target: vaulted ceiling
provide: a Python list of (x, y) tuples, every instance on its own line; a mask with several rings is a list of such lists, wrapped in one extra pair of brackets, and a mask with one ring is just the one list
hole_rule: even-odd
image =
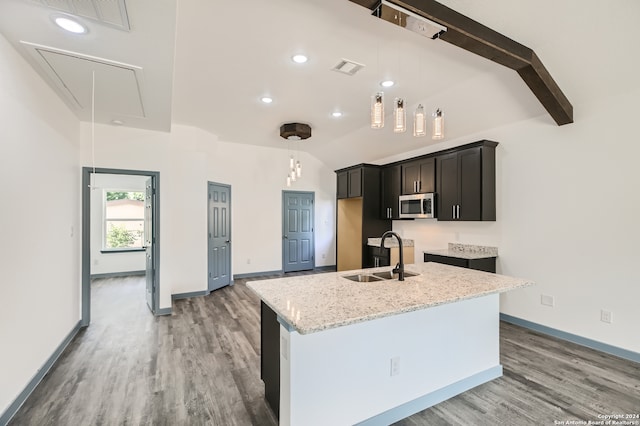
[[(385, 90), (387, 116), (391, 114), (393, 97), (403, 97), (410, 113), (421, 102), (429, 112), (439, 107), (445, 112), (447, 140), (481, 135), (490, 128), (531, 119), (553, 127), (557, 125), (516, 72), (441, 40), (431, 40), (371, 16), (367, 9), (347, 0), (254, 0), (232, 1), (188, 0), (123, 0), (130, 30), (86, 13), (96, 2), (89, 0), (1, 0), (0, 5), (0, 31), (60, 95), (81, 120), (90, 121), (91, 75), (95, 70), (96, 121), (107, 123), (122, 121), (123, 125), (169, 132), (172, 122), (200, 127), (224, 141), (287, 148), (286, 142), (279, 135), (280, 124), (292, 121), (311, 124), (314, 136), (299, 144), (299, 149), (313, 154), (332, 168), (379, 159), (436, 143), (428, 138), (414, 138), (410, 131), (395, 135), (389, 126), (379, 130), (369, 128), (369, 104), (371, 95), (382, 89), (378, 83), (390, 77), (397, 85)], [(623, 66), (630, 51), (619, 45), (628, 38), (640, 11), (637, 0), (618, 0), (613, 7), (594, 1), (567, 0), (562, 2), (543, 0), (534, 2), (445, 0), (441, 3), (533, 49), (575, 107), (578, 122), (580, 104), (622, 92), (634, 78), (632, 68)], [(85, 9), (79, 19), (90, 28), (87, 35), (69, 35), (55, 26), (51, 16), (69, 5)], [(365, 66), (352, 77), (332, 70), (343, 58)], [(306, 64), (295, 64), (290, 57), (299, 52), (310, 57)], [(270, 105), (259, 101), (265, 94), (275, 99)], [(331, 116), (335, 110), (344, 113), (339, 119)]]

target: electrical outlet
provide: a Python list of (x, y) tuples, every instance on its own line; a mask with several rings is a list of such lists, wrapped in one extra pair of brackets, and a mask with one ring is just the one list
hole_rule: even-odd
[(247, 264), (251, 264), (251, 259), (249, 258), (247, 258)]
[(322, 255), (322, 259), (325, 259), (326, 258), (326, 254), (324, 252)]
[(601, 312), (601, 321), (607, 323), (611, 324), (612, 322), (612, 312), (607, 310), (602, 309)]
[(546, 295), (542, 294), (541, 297), (540, 303), (543, 305), (553, 307), (554, 305), (554, 297), (549, 295)]
[(390, 376), (394, 376), (399, 375), (400, 371), (399, 369), (400, 367), (399, 362), (400, 364), (400, 357), (394, 357), (390, 359)]

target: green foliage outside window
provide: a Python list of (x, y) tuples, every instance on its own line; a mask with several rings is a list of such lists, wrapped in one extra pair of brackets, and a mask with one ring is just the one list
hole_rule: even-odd
[(107, 234), (107, 241), (108, 247), (113, 248), (117, 248), (128, 247), (132, 246), (136, 239), (140, 238), (143, 232), (137, 231), (128, 230), (123, 226), (119, 226), (115, 225), (110, 228)]
[(144, 193), (140, 192), (130, 192), (114, 191), (110, 191), (106, 193), (106, 200), (109, 201), (125, 199), (129, 199), (133, 200), (144, 201), (145, 197)]

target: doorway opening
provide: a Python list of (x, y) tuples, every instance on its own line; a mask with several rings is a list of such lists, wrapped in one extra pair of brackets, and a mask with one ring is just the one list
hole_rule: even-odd
[(145, 297), (148, 308), (154, 315), (163, 314), (159, 308), (159, 294), (160, 290), (159, 275), (159, 172), (147, 171), (82, 167), (82, 310), (81, 326), (86, 327), (91, 323), (91, 286), (92, 276), (119, 276), (118, 272), (101, 274), (98, 264), (119, 258), (121, 262), (125, 258), (135, 266), (125, 266), (123, 275), (133, 275), (144, 276)]
[(282, 255), (283, 273), (298, 271), (311, 270), (315, 268), (314, 210), (314, 192), (290, 191), (283, 191), (283, 219), (282, 224), (283, 234)]

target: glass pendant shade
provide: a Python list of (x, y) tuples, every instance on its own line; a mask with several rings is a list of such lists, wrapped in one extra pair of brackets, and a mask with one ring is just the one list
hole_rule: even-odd
[(439, 140), (444, 138), (444, 119), (442, 111), (438, 108), (433, 114), (433, 118), (432, 139), (435, 140)]
[(302, 170), (301, 165), (299, 161), (297, 161), (295, 171), (296, 169), (296, 174), (298, 178), (302, 176), (301, 175)]
[(384, 96), (382, 92), (378, 92), (376, 95), (372, 96), (371, 107), (371, 128), (377, 129), (384, 127), (384, 103), (383, 105)]
[(294, 182), (296, 181), (296, 173), (295, 169), (291, 169), (290, 173), (291, 181)]
[(286, 186), (289, 187), (291, 186), (291, 179), (289, 175), (287, 175), (286, 182)]
[(404, 106), (404, 100), (401, 98), (395, 98), (394, 103), (394, 118), (393, 129), (395, 133), (402, 133), (406, 131), (406, 112)]
[(421, 137), (426, 136), (426, 116), (423, 105), (419, 104), (414, 113), (414, 119), (413, 136), (417, 137)]
[(293, 169), (294, 165), (294, 160), (293, 156), (290, 156), (289, 167), (291, 169)]

